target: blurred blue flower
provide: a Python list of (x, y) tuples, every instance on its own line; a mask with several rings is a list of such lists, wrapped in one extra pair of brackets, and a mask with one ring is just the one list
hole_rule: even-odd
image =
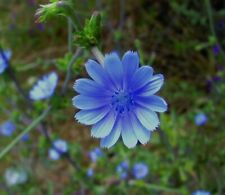
[(211, 195), (211, 193), (207, 191), (202, 190), (198, 190), (192, 193), (194, 194), (191, 195)]
[(13, 186), (18, 184), (22, 184), (26, 182), (28, 178), (27, 172), (23, 169), (9, 168), (7, 169), (6, 169), (4, 177), (5, 177), (5, 181), (8, 187)]
[(149, 66), (143, 66), (139, 68), (139, 55), (135, 52), (129, 51), (124, 54), (122, 61), (116, 53), (112, 53), (105, 56), (104, 63), (104, 68), (99, 64), (93, 60), (89, 60), (86, 64), (86, 69), (88, 73), (93, 80), (82, 78), (75, 81), (74, 90), (81, 94), (76, 96), (73, 99), (73, 105), (81, 110), (75, 116), (78, 122), (87, 125), (92, 125), (91, 135), (97, 138), (101, 138), (101, 146), (104, 147), (109, 148), (115, 144), (121, 135), (124, 143), (129, 149), (135, 147), (138, 141), (143, 144), (148, 143), (152, 131), (156, 129), (159, 125), (159, 119), (156, 112), (165, 112), (167, 109), (167, 103), (160, 97), (153, 94), (159, 91), (164, 81), (163, 75), (159, 74), (153, 75), (153, 69)]
[(51, 74), (46, 75), (34, 85), (32, 89), (29, 94), (30, 98), (31, 99), (36, 101), (37, 100), (45, 99), (51, 97), (53, 94), (55, 90), (57, 83), (58, 79), (58, 75), (54, 72), (49, 73)]
[(126, 161), (122, 161), (119, 166), (124, 169), (128, 170), (129, 166), (129, 162), (125, 160)]
[(94, 164), (98, 159), (99, 158), (103, 156), (103, 153), (100, 148), (97, 147), (93, 149), (89, 152), (89, 157)]
[(209, 94), (212, 90), (214, 86), (215, 87), (217, 83), (224, 81), (222, 80), (224, 79), (220, 76), (214, 75), (216, 76), (211, 77), (213, 78), (207, 79), (206, 84), (206, 89)]
[[(3, 73), (8, 66), (8, 62), (10, 59), (12, 55), (12, 52), (9, 50), (5, 50), (7, 51), (3, 51), (3, 53), (0, 53), (0, 74)], [(3, 57), (4, 54), (5, 60)]]
[(209, 94), (210, 93), (212, 89), (212, 85), (213, 83), (211, 79), (207, 79), (206, 82), (206, 90)]
[(29, 134), (25, 134), (21, 139), (23, 141), (28, 141), (29, 137)]
[(58, 152), (63, 153), (67, 152), (68, 148), (67, 142), (61, 139), (57, 139), (59, 140), (55, 140), (53, 143), (53, 148), (55, 148)]
[(216, 22), (216, 29), (219, 31), (223, 31), (225, 26), (225, 24), (224, 20), (220, 20)]
[(51, 160), (58, 160), (61, 156), (64, 153), (68, 151), (68, 147), (67, 142), (61, 139), (57, 139), (59, 140), (56, 140), (53, 142), (53, 146), (48, 150), (48, 155)]
[(212, 79), (212, 81), (217, 82), (218, 82), (222, 81), (222, 77), (218, 76), (213, 76)]
[(16, 128), (14, 123), (10, 121), (7, 121), (3, 123), (0, 127), (0, 134), (1, 134), (8, 137), (12, 135)]
[(225, 68), (224, 65), (220, 64), (219, 63), (216, 67), (216, 68), (218, 72), (222, 72)]
[(51, 147), (48, 151), (48, 156), (51, 160), (55, 160), (54, 161), (59, 159), (61, 155), (60, 154), (59, 152), (52, 148)]
[(148, 166), (144, 163), (136, 163), (133, 168), (133, 174), (136, 179), (141, 179), (145, 178), (148, 174)]
[(87, 171), (87, 175), (88, 177), (92, 177), (94, 175), (94, 171), (93, 168), (89, 168)]
[(219, 54), (221, 49), (219, 44), (217, 44), (213, 46), (212, 49), (214, 55), (218, 55)]
[(45, 30), (45, 25), (42, 23), (37, 23), (36, 26), (38, 29), (38, 30), (43, 31)]
[(195, 124), (199, 126), (200, 126), (204, 125), (207, 121), (208, 119), (207, 115), (206, 115), (203, 113), (198, 113), (195, 117)]
[(128, 161), (125, 161), (121, 162), (117, 167), (116, 169), (117, 175), (118, 173), (121, 179), (126, 179), (128, 175), (129, 163)]

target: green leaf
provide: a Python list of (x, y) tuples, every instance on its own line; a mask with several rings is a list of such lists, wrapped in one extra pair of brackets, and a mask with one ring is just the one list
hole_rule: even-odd
[(67, 70), (67, 66), (71, 60), (72, 56), (73, 56), (72, 53), (69, 53), (65, 54), (65, 56), (61, 58), (57, 59), (56, 64), (57, 68), (61, 71), (62, 71), (66, 72)]
[(94, 13), (90, 19), (86, 21), (85, 25), (83, 29), (75, 33), (75, 43), (81, 47), (88, 48), (96, 46), (99, 44), (101, 32), (101, 17), (99, 13)]
[[(61, 71), (66, 72), (67, 70), (68, 65), (70, 62), (73, 56), (73, 54), (71, 53), (66, 53), (64, 57), (57, 59), (56, 63), (56, 67)], [(81, 73), (82, 69), (81, 63), (82, 64), (84, 63), (84, 59), (82, 58), (77, 58), (75, 62), (73, 63), (72, 68), (73, 74), (78, 75)]]
[(217, 42), (217, 40), (215, 36), (209, 36), (208, 38), (208, 42), (213, 45), (214, 44), (218, 43)]

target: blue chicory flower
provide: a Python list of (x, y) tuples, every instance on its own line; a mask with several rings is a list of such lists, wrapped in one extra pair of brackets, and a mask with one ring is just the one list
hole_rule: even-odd
[(205, 124), (206, 123), (208, 119), (207, 115), (206, 115), (203, 113), (198, 113), (195, 117), (195, 123), (197, 126), (201, 126)]
[(3, 123), (0, 127), (0, 134), (1, 134), (8, 137), (12, 135), (16, 128), (14, 123), (10, 121), (7, 121)]
[(48, 150), (48, 155), (51, 160), (58, 160), (61, 156), (64, 153), (68, 151), (68, 147), (67, 142), (61, 139), (57, 139), (59, 140), (56, 140), (53, 142), (53, 146)]
[[(0, 53), (0, 74), (2, 74), (8, 66), (8, 62), (10, 59), (12, 55), (12, 52), (9, 50), (5, 50), (7, 51), (1, 51), (4, 53)], [(4, 55), (4, 59), (3, 56), (2, 55)]]
[(40, 80), (38, 81), (32, 89), (29, 94), (30, 98), (30, 99), (34, 100), (34, 101), (48, 98), (52, 96), (55, 90), (57, 83), (58, 79), (58, 75), (54, 72), (49, 73), (51, 74), (46, 75)]
[(148, 166), (144, 163), (136, 163), (133, 168), (133, 174), (136, 179), (141, 179), (145, 178), (148, 174)]
[(93, 163), (97, 163), (96, 162), (99, 158), (103, 156), (103, 153), (100, 148), (97, 147), (93, 149), (89, 152), (89, 157)]
[(211, 195), (211, 193), (207, 191), (202, 190), (198, 190), (196, 191), (191, 195)]
[(94, 172), (93, 168), (89, 168), (87, 171), (87, 176), (89, 177), (93, 177), (94, 173)]
[(219, 54), (221, 49), (219, 44), (217, 44), (213, 46), (212, 49), (213, 53), (215, 56)]
[(101, 147), (109, 148), (115, 144), (121, 135), (124, 143), (129, 149), (135, 147), (138, 141), (143, 144), (147, 143), (150, 138), (151, 132), (155, 130), (159, 125), (159, 119), (156, 112), (165, 112), (167, 109), (167, 104), (164, 99), (153, 94), (159, 91), (164, 81), (163, 75), (159, 74), (153, 75), (153, 69), (149, 66), (143, 66), (139, 68), (139, 55), (135, 52), (130, 51), (126, 52), (121, 61), (117, 53), (112, 53), (105, 56), (104, 61), (104, 68), (94, 60), (89, 60), (85, 66), (88, 73), (93, 80), (82, 78), (75, 81), (74, 90), (81, 94), (76, 96), (73, 99), (73, 105), (81, 110), (75, 116), (78, 122), (87, 125), (92, 125), (91, 135), (97, 138), (101, 138)]
[(121, 179), (126, 179), (128, 175), (129, 163), (128, 161), (124, 161), (122, 162), (117, 166), (116, 171), (119, 175)]

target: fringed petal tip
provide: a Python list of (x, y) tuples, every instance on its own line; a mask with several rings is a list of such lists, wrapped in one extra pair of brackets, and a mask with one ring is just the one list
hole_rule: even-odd
[(98, 135), (91, 132), (91, 136), (92, 138), (96, 138), (100, 139), (105, 137), (107, 136), (102, 137), (102, 135)]
[(75, 102), (75, 98), (76, 96), (72, 98), (72, 105), (76, 108)]
[(117, 51), (113, 51), (104, 55), (104, 59), (107, 57), (118, 57), (119, 59), (119, 55)]
[(138, 52), (134, 50), (128, 50), (127, 53), (126, 51), (124, 55), (129, 54), (135, 54), (136, 55), (137, 54), (138, 56)]
[(160, 126), (160, 121), (158, 124), (154, 129), (150, 130), (151, 131), (157, 131), (158, 130)]
[(74, 115), (74, 118), (77, 123), (80, 124), (87, 125), (83, 123), (79, 121), (80, 120), (76, 118), (76, 115)]
[(77, 80), (76, 80), (73, 85), (73, 89), (76, 91), (77, 84)]

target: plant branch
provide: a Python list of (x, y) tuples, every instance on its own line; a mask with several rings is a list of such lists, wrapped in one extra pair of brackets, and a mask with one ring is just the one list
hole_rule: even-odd
[(187, 194), (187, 191), (184, 189), (177, 189), (164, 186), (153, 184), (142, 182), (138, 182), (132, 181), (128, 183), (133, 186), (145, 188), (151, 190), (160, 191), (169, 192), (177, 194)]
[(81, 48), (78, 48), (74, 54), (67, 67), (67, 71), (65, 80), (61, 91), (61, 95), (64, 95), (66, 92), (70, 78), (71, 78), (72, 66), (77, 58), (80, 54), (81, 52)]
[(214, 27), (213, 15), (211, 7), (210, 0), (205, 0), (207, 10), (209, 22), (209, 24), (212, 35), (216, 38), (216, 33)]
[(72, 21), (69, 17), (68, 19), (68, 52), (72, 53), (72, 49), (73, 37), (73, 26)]
[(23, 131), (7, 146), (0, 152), (0, 159), (4, 157), (4, 155), (5, 155), (20, 141), (22, 137), (28, 133), (34, 128), (46, 117), (50, 110), (50, 107), (49, 107), (38, 117)]
[(29, 98), (23, 90), (21, 86), (14, 73), (13, 69), (12, 69), (9, 61), (5, 55), (3, 50), (1, 46), (0, 47), (0, 55), (2, 59), (3, 59), (5, 64), (7, 64), (6, 72), (7, 72), (9, 76), (12, 80), (14, 83), (17, 90), (23, 97), (27, 102), (30, 108), (32, 106)]

